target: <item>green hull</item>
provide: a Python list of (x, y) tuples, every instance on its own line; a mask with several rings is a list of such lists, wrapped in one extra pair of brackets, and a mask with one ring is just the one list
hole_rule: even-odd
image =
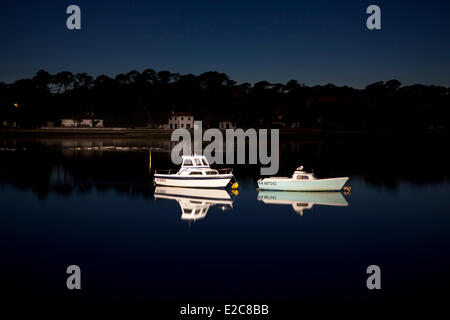
[(267, 178), (258, 180), (258, 186), (260, 190), (269, 190), (292, 191), (341, 191), (345, 184), (349, 179), (348, 177), (343, 177), (341, 178), (320, 179), (310, 180), (297, 180), (290, 178)]

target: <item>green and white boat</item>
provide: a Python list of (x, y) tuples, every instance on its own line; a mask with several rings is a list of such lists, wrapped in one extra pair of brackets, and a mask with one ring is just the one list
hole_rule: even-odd
[(277, 191), (259, 191), (258, 196), (258, 200), (266, 204), (277, 205), (291, 205), (295, 212), (303, 216), (304, 210), (311, 210), (315, 205), (330, 206), (344, 207), (348, 206), (348, 203), (341, 192), (299, 192)]
[(272, 177), (259, 179), (257, 182), (260, 190), (269, 190), (292, 191), (340, 191), (349, 179), (348, 177), (318, 179), (311, 173), (303, 172), (303, 166), (296, 169), (291, 177)]

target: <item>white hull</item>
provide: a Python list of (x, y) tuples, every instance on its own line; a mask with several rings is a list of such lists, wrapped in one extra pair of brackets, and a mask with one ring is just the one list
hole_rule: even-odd
[(345, 184), (349, 179), (348, 177), (336, 178), (323, 179), (307, 180), (297, 180), (290, 178), (278, 178), (267, 178), (258, 180), (258, 186), (260, 190), (269, 190), (292, 191), (339, 191), (343, 188)]
[(155, 199), (168, 199), (177, 201), (181, 209), (182, 214), (181, 219), (184, 220), (189, 220), (193, 221), (201, 219), (205, 217), (210, 207), (215, 206), (221, 206), (222, 210), (232, 208), (233, 202), (227, 191), (222, 189), (199, 189), (189, 188), (167, 187), (156, 187), (154, 195)]
[(222, 204), (224, 200), (226, 204), (232, 204), (230, 194), (226, 190), (222, 189), (201, 189), (189, 188), (167, 187), (155, 187), (154, 197), (157, 198), (173, 199), (178, 200), (184, 198), (200, 199), (214, 203), (217, 203)]
[(194, 188), (225, 188), (233, 177), (232, 174), (221, 174), (210, 176), (198, 176), (196, 177), (182, 176), (175, 174), (154, 174), (154, 180), (156, 185), (165, 186), (179, 187)]

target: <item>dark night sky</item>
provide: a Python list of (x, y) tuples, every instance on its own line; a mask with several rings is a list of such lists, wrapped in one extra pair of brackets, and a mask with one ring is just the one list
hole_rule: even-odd
[[(86, 72), (94, 76), (104, 73), (111, 76), (134, 69), (141, 71), (147, 68), (197, 74), (211, 70), (223, 72), (239, 82), (265, 80), (284, 83), (290, 79), (296, 79), (309, 85), (330, 83), (360, 87), (376, 81), (397, 78), (404, 84), (420, 83), (450, 86), (450, 1), (424, 1), (242, 1), (124, 1), (120, 4), (113, 1), (18, 1), (0, 3), (0, 81), (9, 82), (31, 76), (41, 69), (54, 73), (61, 71)], [(382, 12), (382, 30), (372, 32), (366, 28), (366, 7), (371, 4), (380, 5)], [(81, 6), (82, 31), (71, 31), (66, 28), (66, 9), (71, 3)]]

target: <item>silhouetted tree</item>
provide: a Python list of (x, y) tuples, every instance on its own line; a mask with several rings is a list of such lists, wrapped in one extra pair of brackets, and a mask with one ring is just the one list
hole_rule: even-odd
[(284, 84), (259, 81), (252, 85), (248, 83), (237, 84), (224, 73), (213, 71), (205, 72), (199, 75), (188, 74), (182, 75), (168, 71), (156, 71), (150, 68), (140, 72), (135, 70), (113, 77), (99, 75), (96, 79), (85, 73), (73, 74), (67, 70), (53, 75), (40, 69), (32, 79), (22, 79), (10, 84), (0, 83), (0, 120), (14, 121), (23, 127), (36, 127), (46, 122), (66, 117), (83, 116), (94, 113), (96, 117), (104, 117), (106, 125), (131, 126), (144, 126), (156, 119), (167, 118), (171, 111), (186, 111), (194, 114), (196, 119), (217, 119), (207, 123), (217, 123), (219, 119), (231, 119), (241, 126), (287, 127), (316, 128), (335, 130), (440, 130), (450, 128), (449, 108), (450, 104), (450, 88), (421, 85), (402, 86), (397, 79), (372, 83), (362, 90), (330, 84), (310, 87), (293, 79)]

